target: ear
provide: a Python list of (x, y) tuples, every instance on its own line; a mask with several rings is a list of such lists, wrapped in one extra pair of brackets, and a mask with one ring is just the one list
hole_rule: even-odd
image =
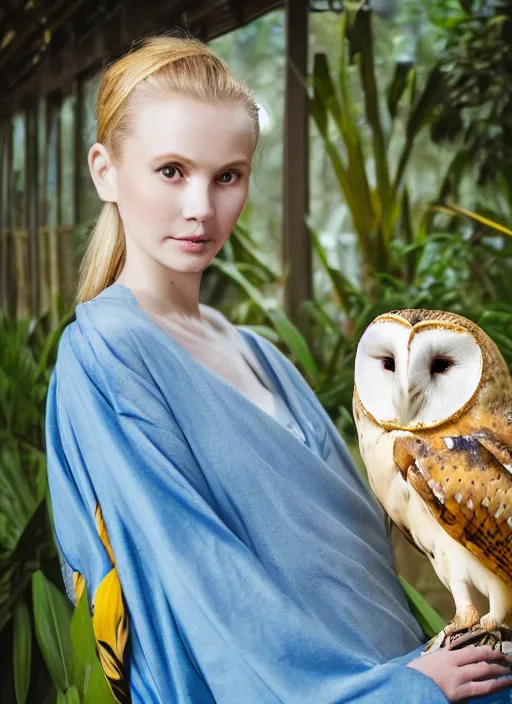
[(95, 143), (90, 149), (88, 153), (88, 163), (91, 175), (99, 197), (105, 202), (117, 202), (117, 191), (116, 170), (111, 157), (108, 151), (104, 145), (100, 143)]

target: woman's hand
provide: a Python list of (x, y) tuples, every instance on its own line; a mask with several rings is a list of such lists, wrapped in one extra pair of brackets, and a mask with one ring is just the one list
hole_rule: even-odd
[(487, 646), (467, 646), (463, 649), (448, 651), (444, 649), (421, 657), (410, 662), (407, 666), (415, 669), (430, 677), (438, 686), (450, 702), (457, 702), (472, 697), (490, 694), (512, 685), (512, 677), (497, 679), (505, 675), (511, 675), (510, 667), (512, 660), (504, 654)]

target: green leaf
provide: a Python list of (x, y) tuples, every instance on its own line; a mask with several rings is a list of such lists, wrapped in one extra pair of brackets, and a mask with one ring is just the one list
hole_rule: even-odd
[[(310, 111), (323, 139), (325, 149), (330, 159), (339, 184), (364, 250), (370, 257), (372, 249), (371, 234), (374, 224), (374, 214), (373, 205), (365, 169), (365, 160), (363, 152), (360, 132), (352, 114), (351, 107), (353, 100), (349, 92), (346, 69), (343, 61), (340, 69), (339, 88), (342, 99), (339, 103), (331, 76), (326, 55), (318, 52), (314, 57), (313, 79), (314, 97), (309, 99)], [(331, 112), (346, 152), (346, 158), (330, 139), (328, 131), (328, 116)], [(342, 28), (344, 25), (344, 16), (342, 20)]]
[[(12, 449), (6, 446), (0, 449), (0, 514), (4, 521), (0, 520), (0, 545), (4, 548), (14, 550), (37, 509), (40, 502), (36, 496), (36, 489), (31, 480), (28, 470), (27, 454), (22, 455), (16, 448), (13, 442)], [(3, 529), (5, 520), (5, 533)]]
[(259, 266), (265, 273), (270, 281), (276, 280), (279, 275), (279, 271), (273, 264), (267, 260), (262, 252), (244, 227), (238, 223), (234, 228), (229, 240), (235, 243), (235, 245), (239, 245), (248, 258)]
[(255, 286), (248, 280), (234, 263), (214, 259), (211, 264), (218, 268), (233, 280), (239, 284), (272, 322), (281, 339), (304, 369), (313, 383), (317, 375), (317, 367), (306, 341), (300, 332), (293, 324), (282, 310), (278, 308), (269, 308), (265, 299)]
[(312, 240), (313, 245), (319, 259), (330, 279), (334, 290), (338, 298), (339, 303), (344, 310), (349, 310), (352, 298), (362, 304), (362, 294), (354, 288), (350, 282), (341, 271), (330, 266), (326, 250), (321, 244), (319, 235), (311, 225), (308, 225)]
[(363, 89), (366, 118), (372, 130), (373, 154), (375, 164), (379, 202), (378, 210), (381, 214), (382, 234), (385, 243), (389, 242), (392, 236), (392, 200), (390, 196), (390, 180), (385, 137), (381, 121), (379, 103), (379, 94), (376, 81), (373, 47), (372, 22), (372, 13), (364, 11), (359, 11), (352, 27), (346, 32), (354, 54), (358, 54), (361, 82)]
[(433, 607), (425, 600), (423, 596), (400, 575), (398, 575), (399, 580), (405, 592), (412, 612), (427, 637), (431, 638), (435, 636), (445, 627), (446, 623)]
[(390, 116), (394, 119), (397, 113), (398, 104), (404, 92), (408, 85), (409, 75), (412, 68), (412, 64), (408, 62), (400, 62), (395, 65), (395, 70), (393, 78), (387, 89), (387, 103)]
[(312, 384), (315, 385), (318, 371), (317, 366), (312, 356), (307, 342), (300, 332), (293, 324), (281, 309), (277, 308), (266, 312), (273, 324), (281, 339), (292, 353), (297, 361), (303, 368), (306, 372)]
[[(73, 684), (65, 693), (59, 691), (57, 698), (57, 704), (81, 704), (80, 696), (78, 690)], [(100, 704), (100, 702), (97, 703)]]
[(407, 139), (412, 141), (423, 126), (430, 118), (434, 109), (440, 102), (444, 88), (444, 78), (443, 73), (439, 68), (435, 67), (430, 71), (425, 87), (416, 102), (412, 110), (407, 123)]
[(87, 591), (85, 589), (80, 600), (74, 611), (71, 623), (71, 637), (74, 653), (74, 660), (73, 679), (78, 688), (81, 695), (83, 704), (114, 704), (115, 701), (96, 654), (96, 641), (93, 629), (92, 622), (88, 607)]
[(495, 230), (508, 236), (512, 236), (512, 230), (494, 220), (487, 218), (476, 213), (461, 207), (453, 205), (433, 205), (431, 209), (453, 215), (465, 216), (484, 225), (489, 228)]
[(25, 601), (21, 599), (16, 604), (13, 611), (13, 623), (14, 627), (13, 640), (13, 656), (14, 676), (16, 699), (17, 704), (25, 704), (30, 683), (32, 643), (32, 635), (29, 611)]
[(434, 67), (430, 72), (425, 86), (422, 92), (416, 101), (410, 113), (407, 124), (406, 133), (406, 141), (401, 154), (391, 190), (394, 199), (404, 175), (406, 166), (408, 162), (416, 136), (432, 117), (435, 109), (440, 103), (442, 99), (444, 88), (444, 80), (442, 71), (438, 67)]
[(459, 0), (459, 3), (464, 12), (468, 13), (466, 14), (471, 14), (472, 12), (473, 0)]
[(45, 576), (39, 569), (32, 575), (32, 583), (35, 629), (38, 643), (51, 676), (58, 690), (66, 692), (71, 685), (72, 663), (72, 649), (70, 632), (71, 616), (71, 605), (67, 597), (58, 590)]
[(316, 104), (322, 107), (321, 118), (321, 124), (318, 126), (322, 134), (326, 133), (327, 129), (329, 111), (331, 111), (336, 122), (340, 127), (341, 121), (341, 107), (338, 100), (330, 73), (327, 58), (324, 53), (316, 53), (314, 57), (313, 66), (313, 74), (312, 78), (313, 84), (313, 98)]

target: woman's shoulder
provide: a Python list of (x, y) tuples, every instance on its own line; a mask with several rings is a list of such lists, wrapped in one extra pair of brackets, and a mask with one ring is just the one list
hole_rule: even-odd
[(144, 316), (141, 309), (121, 297), (101, 295), (76, 307), (76, 317), (65, 329), (59, 342), (54, 373), (60, 389), (67, 395), (74, 392), (79, 397), (83, 389), (92, 390), (109, 399), (116, 409), (130, 407), (132, 416), (142, 402), (146, 408), (160, 408), (165, 415), (168, 411), (164, 396), (164, 388), (170, 388), (174, 355), (172, 348), (166, 345), (166, 338), (152, 321)]
[(108, 368), (137, 365), (137, 358), (142, 365), (157, 351), (159, 339), (151, 322), (133, 302), (122, 291), (105, 289), (93, 299), (76, 305), (74, 320), (66, 326), (59, 342), (57, 356), (57, 366), (70, 368), (75, 364), (90, 370), (95, 369), (98, 364)]

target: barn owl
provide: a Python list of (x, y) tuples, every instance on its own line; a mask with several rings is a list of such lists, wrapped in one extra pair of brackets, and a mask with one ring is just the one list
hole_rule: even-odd
[(371, 488), (391, 519), (414, 544), (430, 559), (437, 574), (454, 598), (455, 616), (440, 634), (425, 648), (460, 647), (470, 642), (490, 642), (495, 647), (501, 647), (501, 637), (506, 633), (507, 617), (512, 617), (512, 383), (507, 365), (494, 342), (473, 322), (455, 314), (429, 310), (399, 310), (377, 317), (364, 332), (357, 349), (353, 408), (361, 453), (366, 466)]

